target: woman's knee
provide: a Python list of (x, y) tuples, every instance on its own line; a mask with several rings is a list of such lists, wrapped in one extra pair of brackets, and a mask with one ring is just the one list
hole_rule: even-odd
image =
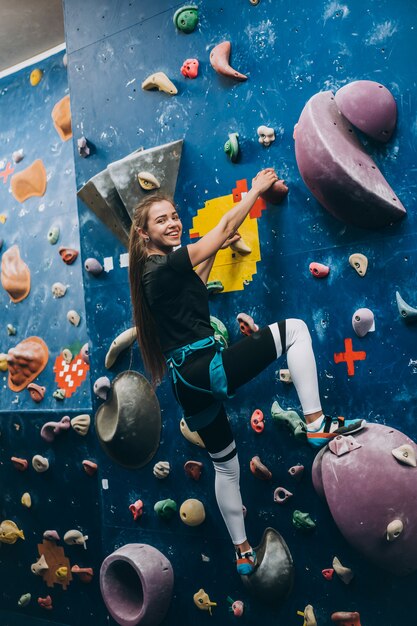
[(300, 339), (304, 339), (308, 338), (311, 342), (311, 336), (307, 325), (302, 319), (296, 318), (288, 318), (286, 321), (286, 330), (288, 346), (292, 344), (295, 340)]

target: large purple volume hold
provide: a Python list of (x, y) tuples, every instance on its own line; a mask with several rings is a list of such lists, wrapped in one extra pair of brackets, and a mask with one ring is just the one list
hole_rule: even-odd
[(406, 210), (358, 139), (351, 125), (338, 109), (332, 92), (320, 92), (309, 99), (302, 112), (296, 129), (295, 140), (295, 151), (298, 167), (304, 182), (319, 202), (333, 215), (345, 223), (364, 228), (381, 228), (404, 217)]
[[(312, 469), (313, 483), (320, 496), (324, 494), (335, 523), (348, 542), (370, 560), (381, 567), (397, 575), (405, 575), (417, 570), (417, 468), (400, 462), (392, 455), (392, 450), (408, 443), (417, 452), (417, 445), (405, 435), (397, 430), (380, 424), (368, 424), (354, 439), (363, 446), (341, 456), (336, 456), (327, 448), (317, 456)], [(387, 526), (395, 520), (401, 520), (403, 524), (403, 532), (393, 541), (386, 541)]]
[(108, 610), (115, 621), (121, 626), (158, 626), (164, 618), (169, 607), (171, 601), (174, 578), (172, 567), (168, 559), (154, 547), (144, 544), (126, 544), (107, 557), (103, 562), (100, 571), (100, 587), (102, 596)]

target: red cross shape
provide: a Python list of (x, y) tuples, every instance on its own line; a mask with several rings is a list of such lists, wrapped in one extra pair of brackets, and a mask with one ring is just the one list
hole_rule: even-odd
[(352, 339), (348, 338), (344, 340), (345, 346), (345, 352), (338, 353), (334, 353), (334, 359), (335, 363), (346, 362), (347, 366), (347, 370), (348, 376), (353, 376), (355, 372), (354, 369), (354, 362), (357, 360), (365, 360), (366, 356), (366, 351), (353, 351), (352, 343)]
[(5, 169), (4, 170), (0, 172), (0, 177), (4, 178), (3, 179), (3, 184), (6, 184), (7, 182), (8, 176), (12, 174), (14, 172), (14, 168), (10, 168), (11, 164), (12, 163), (8, 162)]

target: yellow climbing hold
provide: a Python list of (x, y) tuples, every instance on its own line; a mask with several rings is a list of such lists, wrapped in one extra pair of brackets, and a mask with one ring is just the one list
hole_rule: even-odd
[(157, 72), (150, 75), (142, 82), (142, 89), (147, 90), (152, 90), (156, 89), (164, 92), (170, 95), (175, 95), (179, 92), (176, 87), (164, 72)]
[(13, 521), (9, 520), (4, 520), (0, 525), (0, 542), (10, 544), (14, 544), (18, 538), (25, 539), (23, 531), (19, 529), (17, 525)]
[(38, 68), (36, 68), (31, 72), (30, 77), (30, 84), (33, 86), (37, 86), (40, 82), (42, 78), (43, 74), (42, 70)]
[(217, 603), (211, 601), (208, 595), (204, 590), (205, 589), (201, 589), (193, 595), (193, 599), (195, 604), (199, 609), (209, 611), (211, 616), (211, 609), (213, 606), (217, 606)]
[(68, 574), (68, 568), (64, 566), (60, 566), (55, 572), (55, 576), (60, 580), (62, 580), (66, 578)]
[(3, 353), (0, 353), (0, 371), (7, 371), (8, 367), (7, 360), (7, 354)]
[(30, 494), (27, 492), (26, 492), (22, 495), (21, 500), (21, 504), (27, 508), (30, 508), (32, 503)]
[(1, 224), (5, 224), (7, 220), (7, 216), (4, 214), (0, 214), (0, 222)]

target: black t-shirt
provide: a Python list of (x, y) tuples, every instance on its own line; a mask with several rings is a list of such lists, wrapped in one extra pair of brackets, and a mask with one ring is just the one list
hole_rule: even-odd
[(158, 330), (161, 348), (164, 353), (193, 342), (214, 335), (210, 322), (210, 316), (208, 302), (208, 292), (206, 286), (193, 269), (186, 245), (167, 255), (150, 255), (146, 260), (144, 273), (142, 279), (145, 295)]

